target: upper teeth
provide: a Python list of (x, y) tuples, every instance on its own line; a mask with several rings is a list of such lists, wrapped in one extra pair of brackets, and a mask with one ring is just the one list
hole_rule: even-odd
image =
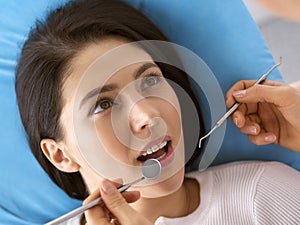
[(141, 155), (145, 156), (149, 154), (151, 154), (157, 151), (165, 146), (166, 146), (167, 142), (168, 141), (165, 141), (161, 143), (153, 146), (151, 147), (144, 153)]

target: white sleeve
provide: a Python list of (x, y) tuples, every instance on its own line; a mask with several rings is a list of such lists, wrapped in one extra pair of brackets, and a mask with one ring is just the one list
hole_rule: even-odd
[(254, 212), (257, 222), (256, 224), (282, 224), (289, 225), (300, 224), (300, 172), (297, 171), (283, 164), (275, 162), (270, 163), (266, 163), (265, 169), (258, 183), (254, 203)]

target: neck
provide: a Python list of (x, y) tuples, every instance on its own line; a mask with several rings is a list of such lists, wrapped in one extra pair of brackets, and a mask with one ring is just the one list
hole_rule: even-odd
[(161, 197), (157, 198), (142, 198), (138, 201), (132, 204), (132, 207), (142, 214), (151, 221), (153, 222), (160, 216), (172, 218), (181, 217), (185, 216), (191, 213), (199, 206), (200, 200), (200, 188), (198, 183), (196, 180), (186, 178), (183, 183), (179, 189), (173, 193), (166, 196)]

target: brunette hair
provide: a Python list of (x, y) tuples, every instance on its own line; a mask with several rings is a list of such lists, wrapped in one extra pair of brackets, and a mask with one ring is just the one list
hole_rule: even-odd
[[(66, 173), (59, 170), (51, 164), (40, 149), (40, 141), (45, 138), (50, 138), (58, 141), (62, 140), (64, 136), (60, 122), (61, 112), (64, 104), (62, 96), (62, 88), (64, 80), (68, 75), (68, 71), (70, 62), (80, 50), (89, 44), (96, 42), (107, 36), (117, 36), (124, 37), (130, 41), (151, 40), (162, 40), (167, 41), (167, 39), (157, 27), (146, 17), (140, 12), (123, 2), (116, 0), (75, 0), (68, 3), (50, 13), (44, 21), (37, 21), (35, 26), (31, 31), (28, 38), (23, 47), (16, 70), (16, 81), (15, 85), (19, 109), (22, 121), (26, 131), (31, 150), (42, 167), (54, 182), (66, 192), (70, 197), (82, 200), (87, 197), (88, 192), (81, 175), (79, 172), (71, 173)], [(198, 108), (198, 104), (190, 87), (187, 77), (181, 74), (179, 77), (181, 86), (185, 86)], [(175, 79), (172, 74), (171, 80)]]

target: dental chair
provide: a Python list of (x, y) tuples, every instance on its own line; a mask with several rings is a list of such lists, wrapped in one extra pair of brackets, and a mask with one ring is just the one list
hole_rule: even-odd
[[(23, 44), (36, 19), (43, 19), (49, 10), (53, 9), (66, 2), (59, 0), (28, 0), (24, 1), (6, 1), (1, 4), (0, 15), (0, 126), (0, 224), (27, 225), (42, 224), (63, 214), (81, 205), (81, 201), (72, 199), (53, 183), (34, 158), (28, 146), (25, 133), (19, 117), (14, 87), (15, 67)], [(125, 0), (150, 18), (166, 35), (172, 42), (189, 49), (199, 56), (206, 64), (214, 75), (223, 94), (238, 80), (247, 79), (256, 79), (270, 68), (278, 59), (274, 60), (257, 26), (249, 13), (242, 0), (232, 0), (228, 1), (214, 0), (207, 1), (201, 0), (191, 0), (187, 1), (175, 0)], [(225, 132), (219, 151), (211, 165), (216, 165), (233, 161), (252, 160), (280, 161), (300, 171), (300, 155), (275, 145), (257, 146), (249, 142), (246, 135), (241, 134), (229, 119), (223, 128)], [(283, 81), (279, 71), (275, 70), (268, 79), (272, 80)], [(203, 106), (203, 110), (210, 113), (215, 109)], [(194, 163), (191, 169), (198, 170), (198, 164)], [(208, 118), (207, 130), (212, 126)]]

